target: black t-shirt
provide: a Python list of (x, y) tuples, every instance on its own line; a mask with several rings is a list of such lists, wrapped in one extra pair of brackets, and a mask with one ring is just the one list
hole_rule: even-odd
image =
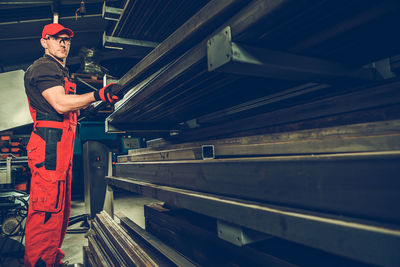
[(42, 92), (52, 87), (57, 86), (64, 86), (65, 82), (65, 77), (69, 78), (69, 74), (68, 69), (64, 67), (52, 57), (48, 55), (45, 55), (37, 60), (29, 67), (25, 73), (24, 80), (25, 86), (25, 90), (32, 108), (40, 112), (49, 114), (50, 113), (57, 113), (54, 109), (46, 100), (42, 95)]

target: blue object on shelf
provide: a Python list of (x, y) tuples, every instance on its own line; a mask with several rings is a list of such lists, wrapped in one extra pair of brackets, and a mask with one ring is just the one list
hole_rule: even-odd
[(81, 121), (78, 125), (77, 132), (75, 140), (74, 154), (82, 154), (82, 144), (89, 140), (102, 141), (113, 141), (119, 139), (118, 134), (112, 133), (105, 133), (105, 126), (104, 121)]

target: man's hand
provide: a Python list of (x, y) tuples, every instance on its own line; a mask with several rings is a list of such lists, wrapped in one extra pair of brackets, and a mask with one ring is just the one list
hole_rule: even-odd
[(120, 87), (119, 85), (114, 83), (110, 83), (104, 87), (94, 92), (94, 96), (96, 100), (96, 101), (101, 100), (106, 103), (108, 103), (112, 104), (120, 100), (120, 98), (117, 94), (116, 90)]

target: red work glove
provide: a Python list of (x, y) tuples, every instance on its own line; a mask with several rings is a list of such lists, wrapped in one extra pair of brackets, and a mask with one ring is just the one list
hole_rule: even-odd
[(104, 87), (94, 92), (94, 96), (96, 100), (96, 101), (101, 100), (106, 103), (108, 103), (112, 104), (120, 100), (120, 98), (117, 94), (116, 90), (120, 87), (119, 85), (114, 83), (110, 83)]

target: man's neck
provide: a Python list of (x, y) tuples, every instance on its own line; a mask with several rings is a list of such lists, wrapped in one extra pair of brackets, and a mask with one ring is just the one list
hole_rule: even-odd
[(54, 55), (47, 53), (46, 54), (50, 56), (56, 60), (58, 62), (64, 67), (65, 67), (66, 63), (65, 65), (66, 60), (61, 58), (55, 57)]

